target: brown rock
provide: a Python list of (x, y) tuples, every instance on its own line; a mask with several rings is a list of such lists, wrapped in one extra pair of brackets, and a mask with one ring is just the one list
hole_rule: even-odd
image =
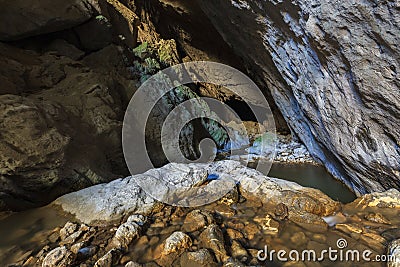
[(183, 231), (187, 232), (191, 232), (199, 230), (211, 224), (215, 223), (215, 221), (212, 214), (207, 211), (195, 210), (188, 213), (186, 217), (184, 223), (182, 227)]
[(225, 262), (229, 257), (225, 248), (224, 239), (223, 234), (221, 230), (217, 225), (213, 224), (211, 224), (201, 233), (199, 237), (200, 241), (200, 245), (213, 251), (216, 257), (218, 262)]

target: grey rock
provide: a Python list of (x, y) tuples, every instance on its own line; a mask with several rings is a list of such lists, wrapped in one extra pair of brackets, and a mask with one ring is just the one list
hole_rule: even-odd
[[(128, 214), (150, 214), (157, 202), (142, 190), (135, 181), (139, 179), (145, 179), (149, 176), (162, 180), (177, 187), (182, 186), (191, 186), (200, 182), (205, 177), (193, 175), (195, 173), (213, 173), (240, 183), (240, 191), (246, 199), (255, 198), (274, 207), (282, 202), (292, 210), (300, 210), (320, 216), (330, 215), (340, 208), (340, 204), (334, 201), (320, 191), (315, 189), (302, 187), (296, 183), (268, 177), (257, 171), (243, 166), (237, 161), (220, 161), (209, 164), (169, 164), (159, 169), (152, 169), (145, 173), (113, 181), (107, 184), (101, 184), (62, 196), (53, 203), (62, 207), (65, 211), (73, 214), (84, 223), (91, 224), (102, 221), (107, 222), (117, 221)], [(225, 184), (217, 184), (219, 181), (210, 181), (210, 189), (220, 190)], [(228, 192), (230, 188), (226, 188)]]
[(129, 245), (133, 240), (138, 238), (140, 234), (140, 226), (134, 222), (125, 222), (119, 226), (113, 238), (112, 242), (112, 246), (123, 250), (127, 250)]
[(91, 3), (96, 1), (86, 0), (80, 0), (66, 1), (58, 0), (54, 1), (50, 0), (36, 1), (28, 1), (20, 0), (12, 1), (2, 0), (0, 3), (0, 8), (2, 11), (2, 15), (0, 18), (0, 40), (5, 41), (15, 40), (37, 35), (59, 31), (71, 28), (80, 24), (86, 21), (91, 17), (95, 10)]
[(129, 178), (115, 180), (107, 184), (102, 184), (94, 186), (75, 192), (63, 196), (52, 202), (62, 207), (64, 211), (74, 214), (77, 218), (85, 223), (90, 224), (101, 221), (107, 221), (105, 222), (115, 221), (130, 213), (139, 213), (146, 214), (150, 212), (156, 203), (156, 201), (146, 194), (135, 182), (134, 177), (127, 177)]
[(385, 1), (378, 4), (370, 1), (341, 1), (337, 0), (261, 1), (254, 0), (238, 1), (208, 1), (197, 1), (224, 39), (246, 63), (259, 80), (264, 81), (294, 134), (298, 136), (307, 147), (310, 153), (324, 163), (329, 171), (344, 182), (358, 194), (386, 190), (400, 187), (400, 115), (400, 71), (399, 57), (400, 53), (400, 17), (398, 1)]

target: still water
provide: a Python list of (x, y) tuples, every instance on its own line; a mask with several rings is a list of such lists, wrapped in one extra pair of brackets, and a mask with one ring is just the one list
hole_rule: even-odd
[(329, 174), (324, 167), (310, 164), (292, 164), (274, 163), (268, 176), (279, 178), (286, 180), (295, 182), (303, 186), (308, 187), (315, 188), (320, 190), (333, 199), (339, 201), (343, 203), (347, 203), (352, 202), (356, 198), (355, 194), (351, 191), (342, 183)]

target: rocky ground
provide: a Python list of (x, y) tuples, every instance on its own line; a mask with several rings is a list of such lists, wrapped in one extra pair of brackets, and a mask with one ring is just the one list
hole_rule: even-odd
[[(291, 164), (313, 164), (317, 165), (319, 164), (310, 154), (307, 149), (301, 142), (295, 141), (291, 135), (280, 134), (276, 134), (277, 143), (276, 141), (274, 162), (286, 163)], [(226, 157), (232, 160), (249, 160), (249, 162), (256, 162), (260, 160), (268, 158), (268, 155), (261, 152), (260, 144), (256, 142), (252, 142), (251, 146), (245, 149), (246, 153), (245, 155), (236, 155)]]
[[(225, 161), (205, 166), (190, 165), (189, 173), (199, 168), (206, 168), (208, 172), (220, 175), (226, 173), (236, 178), (243, 176), (239, 185), (218, 201), (198, 208), (183, 208), (163, 205), (156, 201), (146, 201), (146, 208), (140, 205), (133, 208), (132, 201), (137, 201), (143, 193), (132, 190), (131, 202), (122, 203), (117, 201), (118, 182), (125, 185), (127, 178), (113, 182), (114, 186), (106, 189), (107, 185), (100, 185), (67, 195), (56, 201), (54, 205), (61, 205), (65, 211), (75, 214), (77, 218), (53, 230), (40, 235), (43, 247), (27, 251), (14, 249), (8, 259), (15, 262), (14, 266), (108, 266), (264, 266), (274, 262), (275, 266), (332, 266), (332, 262), (326, 260), (318, 262), (279, 262), (276, 258), (263, 260), (257, 257), (257, 253), (267, 245), (269, 249), (289, 251), (293, 249), (311, 249), (319, 252), (330, 247), (338, 249), (337, 239), (344, 238), (347, 244), (343, 249), (371, 250), (372, 256), (397, 252), (400, 235), (399, 223), (400, 203), (400, 193), (395, 190), (363, 196), (348, 204), (343, 205), (330, 199), (318, 190), (302, 187), (294, 183), (272, 178), (268, 178), (253, 170), (242, 167), (234, 161)], [(335, 266), (359, 266), (355, 262), (335, 262)], [(381, 266), (385, 263), (369, 262), (361, 262), (360, 266)], [(87, 198), (87, 190), (92, 190), (93, 199)], [(171, 171), (165, 167), (158, 170), (160, 174), (165, 170)], [(99, 203), (95, 210), (91, 203)], [(137, 187), (132, 184), (128, 191)], [(178, 171), (177, 176), (185, 173)], [(88, 210), (81, 214), (79, 210)], [(100, 198), (105, 201), (95, 202)], [(122, 194), (121, 200), (127, 196)]]

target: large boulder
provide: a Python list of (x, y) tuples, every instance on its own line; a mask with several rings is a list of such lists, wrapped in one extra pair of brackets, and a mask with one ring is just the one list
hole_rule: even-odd
[(0, 7), (1, 12), (0, 21), (0, 41), (11, 41), (37, 35), (55, 32), (74, 27), (90, 19), (96, 10), (96, 1), (92, 0), (74, 0), (70, 1), (56, 0), (44, 0), (38, 1), (14, 0), (16, 1), (0, 0)]
[(304, 142), (311, 154), (322, 161), (333, 175), (341, 179), (358, 194), (400, 187), (400, 101), (399, 64), (400, 46), (400, 7), (398, 1), (383, 1), (378, 4), (372, 1), (306, 0), (289, 1), (225, 0), (207, 0), (198, 2), (205, 14), (197, 13), (191, 16), (208, 16), (223, 37), (259, 79), (266, 83), (274, 99), (294, 133)]
[[(208, 164), (181, 164), (171, 163), (160, 168), (150, 170), (144, 173), (113, 181), (107, 184), (101, 184), (62, 196), (52, 203), (65, 211), (74, 215), (81, 221), (88, 224), (116, 222), (123, 217), (134, 213), (147, 215), (155, 211), (161, 206), (137, 184), (151, 177), (153, 182), (153, 193), (162, 189), (153, 181), (162, 181), (167, 182), (170, 189), (195, 187), (204, 188), (203, 176), (193, 174), (200, 173), (212, 174), (221, 177), (208, 183), (207, 187), (214, 188), (216, 194), (220, 193), (221, 187), (229, 184), (224, 184), (223, 180), (232, 180), (240, 184), (240, 189), (245, 198), (256, 199), (272, 209), (279, 205), (287, 205), (290, 215), (300, 213), (322, 216), (331, 215), (340, 209), (340, 204), (327, 196), (317, 189), (305, 188), (293, 182), (268, 177), (257, 171), (246, 167), (235, 161), (220, 161)], [(176, 192), (166, 190), (158, 194), (159, 198), (169, 199), (165, 196), (169, 194), (176, 196)], [(226, 188), (228, 192), (232, 188)]]

